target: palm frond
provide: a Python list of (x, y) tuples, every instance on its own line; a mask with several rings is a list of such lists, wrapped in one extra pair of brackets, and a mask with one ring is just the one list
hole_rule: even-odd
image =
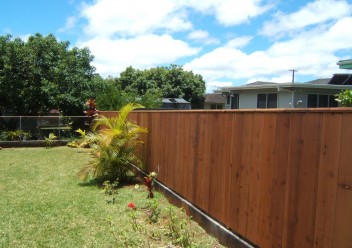
[(119, 123), (122, 124), (126, 123), (127, 118), (130, 112), (138, 108), (143, 108), (145, 107), (140, 104), (132, 103), (128, 103), (120, 109), (120, 112), (118, 117), (119, 119)]

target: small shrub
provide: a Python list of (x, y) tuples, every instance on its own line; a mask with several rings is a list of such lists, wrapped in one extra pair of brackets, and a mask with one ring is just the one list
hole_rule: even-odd
[(77, 148), (89, 148), (89, 140), (87, 138), (86, 131), (79, 128), (74, 132), (77, 132), (80, 136), (80, 138), (76, 139), (74, 139), (67, 144), (68, 147)]
[(50, 133), (49, 136), (50, 137), (45, 137), (44, 142), (46, 146), (46, 148), (52, 147), (57, 139), (57, 137), (54, 133)]
[(109, 182), (111, 181), (105, 181), (103, 184), (103, 193), (107, 196), (111, 198), (107, 200), (107, 203), (112, 203), (113, 205), (116, 201), (117, 196), (118, 192), (117, 188), (119, 184), (118, 180), (116, 180), (112, 183)]
[(190, 219), (189, 218), (183, 219), (179, 219), (175, 213), (173, 208), (171, 207), (169, 208), (168, 209), (168, 218), (167, 231), (167, 235), (171, 238), (174, 245), (179, 245), (182, 247), (192, 247), (192, 236), (190, 231), (189, 230), (189, 223)]
[(29, 139), (27, 138), (31, 137), (31, 134), (28, 132), (27, 132), (20, 130), (17, 130), (13, 131), (2, 131), (0, 135), (0, 140), (9, 141), (17, 141)]
[(160, 208), (157, 200), (153, 200), (155, 201), (151, 202), (148, 208), (149, 209), (148, 214), (148, 219), (150, 223), (156, 223), (158, 222), (161, 211), (161, 208)]

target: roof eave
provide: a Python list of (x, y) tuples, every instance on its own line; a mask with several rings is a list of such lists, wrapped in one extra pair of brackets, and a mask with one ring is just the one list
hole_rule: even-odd
[(253, 90), (274, 89), (285, 88), (289, 89), (296, 88), (311, 88), (332, 89), (352, 89), (352, 85), (332, 85), (328, 84), (324, 85), (320, 84), (313, 84), (293, 83), (281, 83), (283, 84), (272, 85), (252, 86), (246, 86), (232, 87), (228, 87), (221, 89), (223, 93), (225, 93), (231, 91), (238, 91)]

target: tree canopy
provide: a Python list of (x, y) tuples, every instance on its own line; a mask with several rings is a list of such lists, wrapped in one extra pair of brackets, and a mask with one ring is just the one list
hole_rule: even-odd
[(99, 110), (117, 110), (128, 103), (137, 103), (142, 105), (148, 108), (157, 108), (161, 107), (162, 101), (162, 93), (160, 89), (152, 89), (145, 91), (147, 92), (140, 93), (134, 90), (126, 89), (122, 89), (121, 85), (118, 81), (118, 78), (109, 77), (105, 79), (98, 75), (96, 75), (94, 79), (94, 96)]
[(0, 109), (11, 109), (15, 115), (31, 115), (44, 114), (53, 109), (59, 109), (64, 115), (83, 115), (84, 104), (88, 98), (94, 97), (99, 110), (116, 110), (130, 102), (138, 103), (150, 108), (157, 108), (161, 106), (162, 98), (183, 98), (191, 103), (193, 108), (201, 108), (205, 91), (205, 82), (201, 76), (190, 71), (184, 71), (181, 66), (173, 65), (166, 67), (158, 67), (145, 70), (134, 69), (131, 65), (117, 77), (109, 77), (105, 79), (95, 72), (95, 68), (91, 64), (93, 57), (87, 48), (80, 49), (75, 47), (69, 48), (69, 41), (59, 41), (52, 35), (43, 36), (38, 33), (24, 41), (19, 38), (14, 38), (10, 35), (0, 36)]
[(205, 88), (205, 82), (200, 74), (195, 74), (191, 71), (185, 71), (181, 66), (175, 65), (171, 65), (168, 67), (158, 67), (145, 70), (140, 70), (129, 67), (121, 73), (117, 81), (122, 89), (131, 92), (135, 92), (138, 94), (142, 95), (151, 90), (161, 90), (162, 97), (169, 98), (183, 98), (186, 100), (191, 102), (192, 108), (202, 108), (204, 100)]
[(23, 115), (45, 113), (51, 109), (60, 109), (64, 114), (71, 115), (82, 114), (84, 103), (88, 97), (92, 95), (92, 80), (95, 69), (91, 64), (93, 57), (88, 49), (69, 48), (69, 42), (58, 42), (53, 35), (44, 36), (38, 34), (29, 37), (26, 42), (18, 38), (13, 39), (10, 35), (4, 36), (0, 36), (0, 107), (13, 109), (14, 113)]

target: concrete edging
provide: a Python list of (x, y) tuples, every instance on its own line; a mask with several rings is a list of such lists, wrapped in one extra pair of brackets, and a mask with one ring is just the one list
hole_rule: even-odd
[[(213, 236), (218, 239), (221, 244), (227, 247), (234, 248), (258, 248), (259, 246), (254, 245), (249, 241), (237, 234), (233, 231), (227, 228), (222, 224), (208, 215), (203, 211), (169, 188), (159, 181), (155, 179), (156, 189), (163, 193), (170, 202), (176, 206), (184, 208), (186, 212), (189, 216), (192, 216), (192, 220), (196, 221), (199, 225), (203, 227), (207, 232)], [(131, 166), (144, 176), (148, 175), (135, 165), (131, 164)]]

